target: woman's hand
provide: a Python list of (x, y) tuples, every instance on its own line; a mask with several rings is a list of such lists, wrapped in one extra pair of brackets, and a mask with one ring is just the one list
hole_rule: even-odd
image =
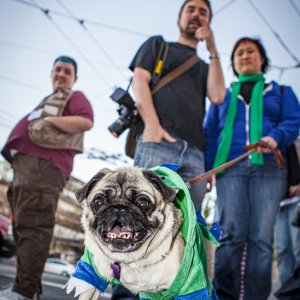
[(262, 137), (261, 140), (262, 141), (267, 144), (270, 148), (261, 146), (258, 147), (257, 152), (261, 154), (265, 153), (269, 153), (276, 149), (278, 145), (276, 141), (271, 137), (269, 136), (264, 136), (266, 137)]
[(299, 198), (300, 194), (300, 184), (291, 186), (290, 185), (289, 192), (288, 196), (290, 197), (294, 197), (298, 196)]

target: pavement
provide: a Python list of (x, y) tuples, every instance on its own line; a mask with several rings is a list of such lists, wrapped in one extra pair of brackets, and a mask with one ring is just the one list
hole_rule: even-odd
[[(40, 297), (40, 300), (74, 300), (74, 294), (67, 295), (63, 288), (69, 278), (60, 275), (44, 272), (42, 276), (42, 289), (43, 293)], [(0, 258), (0, 294), (6, 289), (11, 288), (15, 277), (15, 272), (16, 272), (14, 259), (6, 259)], [(99, 297), (98, 300), (109, 300), (111, 297), (111, 290), (109, 287), (106, 292)]]
[[(67, 295), (62, 288), (66, 282), (67, 278), (61, 276), (44, 273), (42, 278), (43, 294), (41, 297), (41, 300), (69, 300), (74, 299), (73, 295)], [(6, 259), (0, 258), (0, 291), (7, 288), (12, 286), (13, 281), (15, 272), (14, 261), (13, 259)], [(267, 300), (279, 300), (272, 294), (278, 290), (280, 286), (278, 270), (276, 261), (274, 261), (272, 271), (272, 291), (270, 295)], [(109, 288), (106, 293), (102, 294), (97, 300), (106, 300), (110, 299), (111, 295), (111, 288)]]

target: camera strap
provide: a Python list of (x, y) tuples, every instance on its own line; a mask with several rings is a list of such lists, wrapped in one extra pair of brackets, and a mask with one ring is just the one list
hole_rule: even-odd
[(153, 86), (156, 86), (158, 83), (160, 79), (164, 65), (168, 52), (169, 48), (169, 44), (167, 43), (162, 39), (160, 46), (160, 47), (156, 61), (153, 72), (151, 81), (152, 81)]
[(162, 87), (166, 85), (173, 80), (179, 76), (184, 73), (188, 70), (194, 65), (200, 61), (199, 57), (197, 55), (193, 55), (183, 63), (173, 70), (164, 76), (158, 83), (154, 88), (152, 91), (152, 95), (156, 94)]
[[(191, 56), (191, 57), (184, 62), (173, 70), (161, 78), (161, 76), (164, 65), (168, 52), (169, 48), (169, 44), (162, 40), (160, 46), (160, 47), (153, 72), (151, 81), (154, 87), (152, 90), (152, 95), (155, 95), (160, 89), (179, 76), (184, 73), (188, 70), (194, 65), (200, 61), (199, 57), (196, 55)], [(128, 91), (130, 87), (132, 82), (132, 77), (127, 88), (127, 92)]]
[[(161, 77), (162, 72), (169, 48), (169, 44), (168, 44), (163, 40), (162, 39), (160, 46), (154, 69), (152, 75), (151, 83), (152, 83), (154, 87), (158, 84)], [(126, 90), (128, 93), (130, 86), (131, 86), (133, 77), (131, 77), (128, 85)]]

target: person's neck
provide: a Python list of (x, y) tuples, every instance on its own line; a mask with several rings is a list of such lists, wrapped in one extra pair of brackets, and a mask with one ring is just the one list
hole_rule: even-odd
[(178, 41), (178, 43), (189, 46), (195, 49), (197, 48), (198, 41), (195, 39), (188, 38), (182, 35), (180, 35)]

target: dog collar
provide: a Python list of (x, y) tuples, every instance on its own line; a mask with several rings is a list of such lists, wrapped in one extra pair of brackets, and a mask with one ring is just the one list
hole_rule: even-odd
[(119, 263), (118, 262), (114, 262), (116, 263), (111, 264), (111, 267), (113, 272), (114, 278), (119, 280), (120, 279), (121, 267)]

